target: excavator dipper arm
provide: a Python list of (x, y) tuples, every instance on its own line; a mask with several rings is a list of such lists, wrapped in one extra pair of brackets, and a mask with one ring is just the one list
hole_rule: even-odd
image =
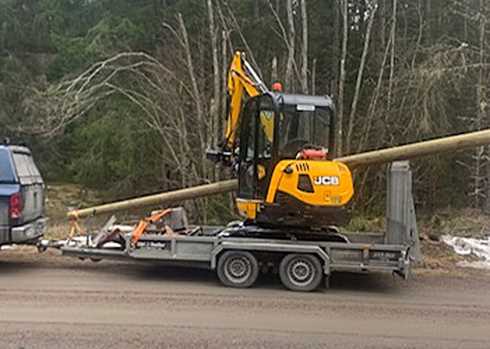
[(269, 91), (258, 75), (251, 66), (245, 59), (245, 54), (238, 51), (234, 55), (228, 73), (228, 95), (230, 99), (229, 104), (229, 110), (225, 133), (225, 141), (223, 145), (227, 151), (232, 151), (235, 147), (236, 143), (237, 133), (244, 96), (253, 97), (266, 93)]

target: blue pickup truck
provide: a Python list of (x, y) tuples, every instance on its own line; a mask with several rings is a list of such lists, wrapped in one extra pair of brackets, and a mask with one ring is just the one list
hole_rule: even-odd
[(47, 220), (44, 215), (44, 183), (39, 171), (33, 160), (30, 150), (24, 146), (4, 145), (0, 145), (0, 245), (35, 243), (43, 235)]

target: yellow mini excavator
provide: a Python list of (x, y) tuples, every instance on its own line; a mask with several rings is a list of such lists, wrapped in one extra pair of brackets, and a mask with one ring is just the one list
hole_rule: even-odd
[(288, 227), (309, 230), (328, 229), (329, 225), (345, 225), (350, 219), (348, 205), (353, 195), (353, 184), (351, 172), (347, 166), (339, 162), (334, 162), (335, 118), (334, 104), (329, 96), (316, 96), (282, 93), (282, 87), (276, 82), (270, 91), (245, 58), (245, 53), (235, 52), (228, 74), (229, 109), (224, 141), (219, 150), (208, 151), (208, 158), (232, 165), (236, 171), (239, 183), (236, 202), (239, 213), (245, 217), (247, 224), (262, 227)]

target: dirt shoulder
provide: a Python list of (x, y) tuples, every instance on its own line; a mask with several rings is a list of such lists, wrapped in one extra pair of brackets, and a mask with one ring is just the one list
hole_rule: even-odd
[(433, 348), (488, 348), (488, 324), (490, 320), (490, 274), (474, 271), (440, 273), (417, 268), (409, 281), (379, 273), (367, 274), (337, 273), (333, 275), (330, 289), (311, 293), (287, 292), (275, 277), (261, 277), (256, 287), (249, 289), (234, 289), (221, 286), (214, 273), (204, 270), (166, 267), (158, 264), (109, 262), (94, 263), (63, 257), (56, 250), (38, 254), (32, 247), (0, 252), (0, 348), (123, 348), (146, 347), (194, 348), (248, 347), (271, 348)]

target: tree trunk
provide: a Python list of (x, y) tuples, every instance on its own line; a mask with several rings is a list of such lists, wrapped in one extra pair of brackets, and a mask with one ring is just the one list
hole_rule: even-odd
[(312, 70), (311, 87), (311, 91), (312, 95), (316, 95), (316, 72), (317, 60), (315, 57), (313, 60), (312, 66)]
[(360, 138), (360, 142), (358, 143), (357, 152), (362, 151), (369, 138), (371, 129), (373, 128), (374, 117), (377, 110), (378, 99), (380, 98), (385, 69), (389, 53), (389, 50), (391, 42), (391, 37), (387, 43), (383, 57), (380, 67), (377, 83), (375, 88), (372, 94), (371, 101), (368, 108), (367, 113), (366, 121), (363, 135)]
[(302, 87), (302, 91), (304, 94), (308, 94), (308, 20), (307, 11), (306, 0), (301, 0), (302, 27), (302, 39), (303, 43), (302, 52), (301, 80)]
[[(477, 90), (477, 126), (479, 130), (489, 124), (486, 119), (487, 95), (486, 87), (488, 83), (485, 78), (486, 72), (486, 21), (485, 0), (480, 0), (479, 5), (480, 14), (479, 27), (479, 62), (480, 66), (479, 70)], [(483, 209), (485, 213), (490, 213), (490, 162), (488, 158), (484, 160), (483, 155), (485, 151), (484, 147), (481, 147), (481, 149), (477, 149), (477, 159), (475, 178), (475, 194), (476, 192), (475, 204), (479, 206), (482, 199), (484, 199)], [(490, 151), (490, 147), (487, 145), (487, 158)], [(486, 175), (486, 186), (484, 187), (483, 179)], [(482, 173), (484, 168), (486, 173)]]
[(395, 58), (396, 36), (397, 14), (397, 6), (398, 0), (393, 0), (393, 6), (391, 22), (391, 31), (390, 35), (391, 41), (390, 69), (389, 79), (388, 96), (387, 101), (388, 107), (387, 106), (388, 113), (391, 109), (391, 103), (393, 83), (395, 66)]
[(386, 16), (385, 18), (386, 12), (386, 0), (380, 0), (380, 11), (379, 9), (380, 15), (380, 29), (379, 33), (380, 41), (380, 46), (384, 48), (386, 44)]
[(377, 1), (373, 1), (373, 9), (370, 9), (371, 13), (369, 18), (365, 36), (364, 45), (357, 77), (353, 100), (350, 113), (347, 133), (346, 142), (346, 152), (349, 153), (351, 152), (351, 141), (352, 141), (356, 115), (359, 96), (361, 91), (361, 87), (366, 60), (369, 49), (370, 39), (375, 16), (378, 8)]
[(210, 111), (210, 116), (212, 121), (210, 138), (213, 140), (213, 146), (217, 146), (218, 130), (218, 125), (220, 116), (218, 110), (219, 110), (220, 96), (220, 75), (218, 57), (217, 32), (215, 27), (215, 23), (213, 5), (213, 0), (207, 0), (209, 27), (211, 42), (212, 65), (213, 69), (213, 98), (211, 102)]
[(278, 80), (278, 71), (277, 64), (278, 66), (277, 58), (275, 55), (272, 60), (271, 67), (271, 83), (277, 82)]
[(206, 136), (204, 130), (206, 130), (206, 121), (204, 118), (204, 110), (201, 99), (201, 96), (192, 58), (190, 45), (186, 28), (182, 15), (179, 12), (178, 17), (179, 25), (181, 30), (182, 40), (184, 47), (187, 66), (190, 80), (194, 97), (194, 101), (196, 112), (199, 130), (197, 130), (202, 154), (201, 165), (202, 177), (207, 175), (207, 164), (205, 156), (206, 142)]
[(332, 55), (330, 61), (331, 71), (332, 73), (331, 86), (329, 86), (331, 93), (336, 101), (338, 97), (338, 92), (340, 73), (339, 65), (340, 61), (340, 5), (339, 0), (335, 0), (333, 3), (333, 16), (334, 14), (333, 23), (333, 32)]
[(286, 5), (288, 24), (288, 54), (286, 66), (285, 81), (285, 85), (286, 90), (292, 93), (294, 92), (293, 79), (293, 68), (295, 57), (295, 38), (296, 34), (295, 30), (294, 17), (292, 5), (292, 0), (287, 0), (287, 7)]
[(221, 89), (223, 92), (221, 95), (221, 110), (220, 112), (221, 116), (220, 120), (219, 129), (220, 135), (223, 135), (223, 121), (221, 120), (226, 120), (227, 116), (228, 109), (227, 104), (227, 71), (229, 63), (228, 62), (228, 34), (226, 30), (222, 30), (222, 53), (221, 51), (222, 58), (221, 87)]
[(341, 156), (343, 153), (343, 134), (344, 108), (344, 93), (346, 74), (345, 66), (346, 62), (347, 55), (348, 41), (349, 25), (348, 20), (349, 19), (348, 12), (348, 0), (340, 0), (342, 9), (341, 9), (343, 21), (343, 25), (342, 46), (340, 64), (340, 71), (338, 99), (338, 111), (337, 126), (336, 149), (336, 156)]

